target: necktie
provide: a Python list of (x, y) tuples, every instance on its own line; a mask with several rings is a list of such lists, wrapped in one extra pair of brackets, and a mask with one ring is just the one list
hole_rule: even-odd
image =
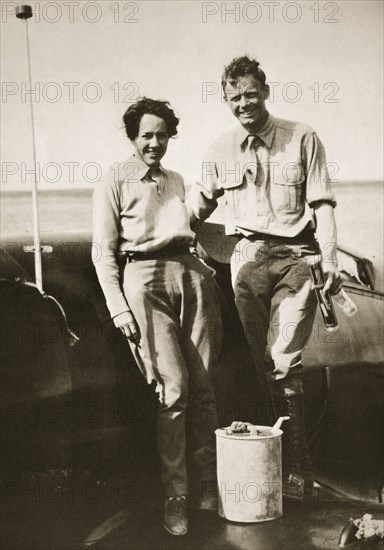
[(268, 202), (266, 194), (266, 186), (264, 166), (262, 162), (264, 152), (263, 148), (264, 144), (262, 140), (257, 136), (250, 135), (248, 138), (248, 158), (250, 159), (246, 171), (246, 175), (249, 187), (250, 187), (250, 183), (254, 191), (249, 188), (249, 203), (255, 198), (255, 209), (254, 213), (256, 217), (257, 227), (261, 230), (268, 228)]
[(259, 150), (263, 143), (261, 139), (258, 136), (250, 135), (248, 137), (247, 151), (248, 151), (248, 160), (246, 169), (245, 173), (248, 180), (258, 186), (262, 186), (264, 179), (264, 172), (263, 167), (260, 161), (259, 154)]
[(160, 196), (163, 192), (164, 188), (164, 184), (162, 175), (160, 170), (159, 169), (160, 168), (155, 168), (151, 168), (148, 172), (149, 177), (156, 183), (157, 188), (157, 192)]

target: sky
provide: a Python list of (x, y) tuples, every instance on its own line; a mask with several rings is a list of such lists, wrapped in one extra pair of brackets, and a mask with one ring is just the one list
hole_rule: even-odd
[[(122, 127), (122, 116), (131, 103), (140, 96), (169, 100), (181, 119), (178, 137), (170, 142), (163, 165), (182, 173), (187, 185), (193, 181), (205, 150), (214, 139), (237, 123), (222, 98), (219, 86), (223, 67), (235, 57), (246, 53), (260, 62), (272, 90), (267, 107), (274, 116), (305, 122), (315, 128), (326, 148), (328, 161), (332, 163), (334, 181), (382, 181), (383, 157), (383, 2), (370, 0), (306, 1), (205, 2), (195, 1), (78, 1), (30, 2), (35, 15), (28, 23), (32, 73), (36, 152), (39, 184), (42, 188), (94, 186), (105, 170), (130, 156), (131, 147)], [(3, 1), (1, 5), (1, 63), (2, 85), (1, 118), (2, 189), (29, 187), (33, 165), (26, 50), (25, 23), (13, 16), (18, 3)]]

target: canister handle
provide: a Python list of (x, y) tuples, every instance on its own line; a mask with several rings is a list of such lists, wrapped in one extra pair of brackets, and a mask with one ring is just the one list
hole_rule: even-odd
[(286, 420), (290, 420), (290, 417), (288, 416), (281, 416), (283, 417), (279, 417), (275, 424), (273, 425), (272, 429), (280, 429), (282, 425), (282, 423)]

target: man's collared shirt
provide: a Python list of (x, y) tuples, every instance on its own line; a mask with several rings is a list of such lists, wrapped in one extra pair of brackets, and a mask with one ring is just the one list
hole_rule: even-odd
[(119, 271), (115, 256), (120, 252), (151, 252), (160, 250), (170, 243), (192, 244), (194, 235), (190, 228), (188, 211), (184, 203), (185, 197), (184, 183), (181, 175), (173, 171), (165, 169), (161, 166), (151, 174), (153, 169), (136, 157), (132, 155), (127, 161), (119, 164), (108, 172), (96, 186), (93, 197), (93, 240), (98, 252), (95, 256), (94, 263), (100, 283), (106, 297), (107, 305), (112, 317), (129, 309), (120, 286)]
[(289, 237), (297, 236), (308, 224), (314, 226), (310, 206), (320, 200), (336, 205), (327, 168), (325, 152), (323, 146), (314, 130), (307, 125), (276, 118), (269, 114), (266, 124), (256, 135), (257, 143), (253, 145), (253, 137), (241, 125), (220, 137), (207, 152), (202, 165), (201, 181), (193, 186), (187, 202), (197, 217), (202, 220), (206, 219), (216, 207), (218, 198), (224, 194), (226, 202), (225, 219), (226, 233), (248, 235), (256, 232)]

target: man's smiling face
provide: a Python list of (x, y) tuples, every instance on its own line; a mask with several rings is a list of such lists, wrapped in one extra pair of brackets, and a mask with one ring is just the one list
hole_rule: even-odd
[(132, 142), (135, 148), (138, 157), (149, 166), (158, 166), (161, 160), (166, 153), (169, 139), (166, 122), (161, 118), (155, 115), (146, 113), (142, 117), (140, 122), (138, 135)]
[(247, 75), (239, 78), (234, 84), (227, 81), (224, 90), (225, 94), (225, 98), (232, 112), (243, 126), (251, 133), (260, 130), (264, 125), (268, 117), (268, 113), (265, 106), (265, 101), (269, 96), (269, 89), (268, 85), (264, 85), (252, 75)]

